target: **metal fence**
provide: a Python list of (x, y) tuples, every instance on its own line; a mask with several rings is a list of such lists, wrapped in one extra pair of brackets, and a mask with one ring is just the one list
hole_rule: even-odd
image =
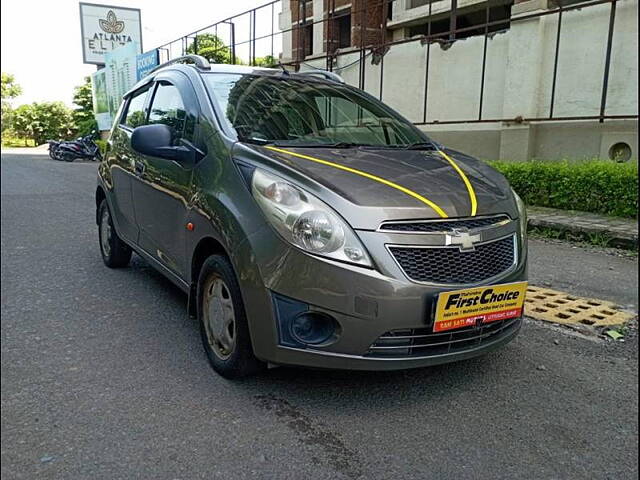
[[(358, 87), (364, 89), (366, 81), (366, 61), (370, 57), (373, 62), (379, 63), (379, 96), (382, 101), (385, 54), (394, 46), (406, 43), (419, 42), (426, 46), (426, 57), (422, 98), (423, 112), (422, 121), (413, 122), (417, 125), (507, 122), (517, 123), (532, 122), (592, 120), (638, 119), (638, 113), (610, 115), (606, 113), (611, 64), (613, 38), (616, 25), (616, 6), (621, 0), (587, 0), (577, 3), (559, 0), (557, 6), (550, 9), (498, 20), (490, 20), (490, 2), (486, 2), (484, 23), (462, 28), (457, 27), (457, 0), (451, 0), (449, 30), (432, 33), (432, 1), (428, 2), (429, 12), (425, 34), (395, 41), (387, 41), (387, 11), (396, 0), (370, 0), (361, 2), (364, 8), (350, 10), (352, 20), (358, 17), (361, 30), (358, 45), (327, 52), (332, 24), (323, 27), (324, 55), (313, 55), (313, 61), (324, 60), (326, 70), (333, 71), (339, 56), (358, 53), (358, 60), (340, 68), (358, 63)], [(488, 40), (496, 28), (549, 15), (557, 15), (557, 26), (548, 116), (529, 118), (483, 118)], [(303, 23), (293, 22), (290, 28), (282, 30), (277, 26), (277, 16), (281, 10), (281, 0), (275, 0), (204, 27), (158, 47), (161, 60), (165, 61), (187, 53), (199, 53), (198, 35), (213, 34), (220, 38), (224, 44), (217, 50), (228, 53), (225, 58), (228, 63), (242, 63), (250, 65), (279, 65), (297, 70), (303, 66), (314, 68), (306, 63), (307, 57), (303, 54), (307, 49), (304, 29), (333, 20), (336, 16), (336, 0), (327, 0), (328, 9), (321, 20), (306, 21), (306, 2), (301, 1)], [(602, 87), (598, 115), (554, 116), (554, 107), (557, 101), (556, 92), (563, 21), (563, 16), (570, 11), (589, 8), (609, 3), (610, 10), (605, 52)], [(432, 73), (429, 67), (429, 59), (432, 46), (454, 41), (459, 37), (481, 29), (484, 33), (484, 46), (481, 61), (482, 65), (478, 88), (479, 104), (478, 114), (470, 118), (442, 121), (427, 121), (427, 107), (429, 80)], [(383, 22), (378, 41), (371, 41), (366, 32), (366, 12), (376, 8), (383, 8)], [(279, 58), (285, 33), (290, 33), (297, 43), (297, 58), (282, 63)]]

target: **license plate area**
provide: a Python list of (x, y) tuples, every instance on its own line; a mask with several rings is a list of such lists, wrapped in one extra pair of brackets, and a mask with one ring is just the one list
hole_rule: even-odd
[(515, 283), (475, 287), (465, 289), (443, 292), (438, 295), (434, 318), (433, 331), (440, 332), (489, 323), (519, 317), (522, 313), (528, 282), (517, 282)]

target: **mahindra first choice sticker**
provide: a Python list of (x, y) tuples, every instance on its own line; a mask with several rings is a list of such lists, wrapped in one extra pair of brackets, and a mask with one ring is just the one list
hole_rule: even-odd
[(510, 284), (496, 285), (445, 292), (439, 294), (436, 310), (434, 325), (434, 331), (439, 332), (519, 317), (522, 313), (527, 286), (527, 282), (520, 282)]

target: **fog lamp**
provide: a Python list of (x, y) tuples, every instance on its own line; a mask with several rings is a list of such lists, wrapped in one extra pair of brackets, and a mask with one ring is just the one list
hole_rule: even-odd
[(307, 311), (296, 316), (291, 323), (291, 333), (294, 338), (300, 342), (306, 344), (319, 344), (325, 342), (334, 335), (336, 328), (336, 323), (334, 319), (328, 315), (317, 312), (311, 312)]

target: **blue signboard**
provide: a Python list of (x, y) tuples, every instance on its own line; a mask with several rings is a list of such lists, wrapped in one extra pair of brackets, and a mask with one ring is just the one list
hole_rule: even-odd
[(159, 50), (156, 49), (140, 54), (136, 56), (136, 66), (137, 80), (139, 80), (147, 75), (152, 70), (159, 65), (159, 58), (158, 51)]

